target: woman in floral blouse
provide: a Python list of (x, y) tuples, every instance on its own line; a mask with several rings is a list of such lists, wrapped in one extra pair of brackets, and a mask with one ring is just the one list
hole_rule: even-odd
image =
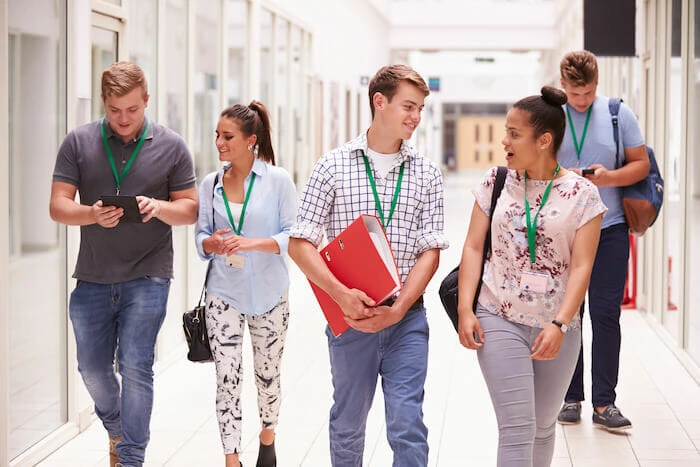
[(598, 243), (602, 218), (606, 210), (594, 185), (584, 178), (559, 166), (556, 157), (565, 132), (565, 116), (562, 106), (568, 100), (563, 92), (551, 87), (543, 87), (540, 95), (527, 97), (517, 102), (506, 116), (506, 135), (503, 141), (509, 171), (493, 216), (491, 254), (485, 265), (482, 287), (475, 315), (471, 308), (479, 279), (483, 247), (489, 226), (490, 202), (497, 169), (490, 170), (482, 182), (473, 192), (476, 199), (462, 256), (459, 280), (459, 340), (466, 348), (478, 350), (478, 359), (492, 399), (499, 427), (498, 466), (549, 466), (553, 455), (556, 417), (578, 358), (581, 327), (578, 310), (585, 296)]

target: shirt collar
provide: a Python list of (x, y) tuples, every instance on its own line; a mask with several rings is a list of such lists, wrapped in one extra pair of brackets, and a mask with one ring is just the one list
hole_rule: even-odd
[[(264, 176), (267, 172), (268, 168), (267, 163), (260, 159), (256, 158), (254, 161), (251, 172), (256, 174), (257, 177)], [(221, 180), (225, 171), (230, 167), (230, 163), (226, 163), (223, 167), (219, 169), (219, 179)], [(246, 178), (250, 177), (249, 173)], [(218, 182), (221, 183), (221, 181)]]
[[(105, 134), (108, 139), (114, 137), (119, 138), (123, 142), (118, 134), (113, 131), (105, 115), (102, 121), (104, 125), (105, 130)], [(141, 128), (131, 141), (126, 144), (137, 142), (140, 138), (148, 122), (147, 117), (144, 117), (144, 121)], [(145, 138), (146, 139), (152, 139), (154, 129), (152, 123)]]
[[(365, 131), (352, 140), (347, 143), (347, 146), (350, 153), (359, 157), (363, 152), (366, 155), (368, 151), (367, 136), (367, 131)], [(415, 158), (417, 153), (408, 140), (402, 140), (402, 142), (399, 151), (401, 162)]]

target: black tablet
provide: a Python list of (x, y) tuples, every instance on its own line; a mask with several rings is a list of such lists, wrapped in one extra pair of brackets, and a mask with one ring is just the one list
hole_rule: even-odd
[(142, 216), (139, 210), (137, 201), (135, 196), (117, 196), (103, 195), (99, 198), (102, 200), (103, 206), (116, 206), (124, 209), (124, 213), (119, 222), (136, 223), (134, 222), (142, 223)]

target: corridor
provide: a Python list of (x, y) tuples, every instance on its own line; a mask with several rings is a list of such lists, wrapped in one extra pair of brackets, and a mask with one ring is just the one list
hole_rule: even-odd
[[(618, 403), (624, 414), (632, 420), (634, 428), (625, 434), (612, 434), (592, 426), (590, 406), (584, 406), (582, 424), (564, 428), (558, 426), (553, 466), (595, 467), (688, 467), (700, 465), (700, 388), (650, 326), (644, 313), (625, 310), (622, 317), (623, 343)], [(449, 173), (446, 177), (447, 232), (453, 246), (442, 254), (441, 266), (425, 294), (431, 328), (429, 369), (424, 410), (429, 431), (430, 466), (451, 467), (463, 466), (486, 467), (495, 465), (497, 429), (489, 397), (474, 353), (461, 347), (439, 303), (437, 292), (440, 281), (458, 261), (473, 201), (470, 190), (480, 179), (483, 171)], [(280, 467), (296, 466), (313, 467), (329, 466), (327, 422), (331, 398), (330, 375), (323, 318), (308, 285), (298, 269), (292, 263), (291, 317), (283, 366), (283, 403), (276, 443)], [(147, 452), (146, 467), (223, 466), (223, 457), (214, 410), (215, 377), (213, 364), (196, 364), (186, 361), (184, 343), (180, 360), (157, 369), (155, 405), (151, 426), (152, 438)], [(108, 466), (107, 434), (96, 420), (88, 429), (38, 465), (42, 467)], [(381, 393), (378, 389), (368, 423), (364, 465), (372, 467), (390, 467), (392, 454), (386, 441)], [(258, 426), (250, 351), (246, 349), (245, 363), (243, 465), (254, 466), (258, 448)], [(590, 341), (590, 323), (584, 323), (584, 340)]]

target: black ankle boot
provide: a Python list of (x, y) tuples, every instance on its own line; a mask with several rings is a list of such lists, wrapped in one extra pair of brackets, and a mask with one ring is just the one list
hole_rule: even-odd
[(256, 467), (276, 467), (276, 456), (274, 444), (274, 440), (271, 445), (265, 445), (260, 442), (259, 452)]

